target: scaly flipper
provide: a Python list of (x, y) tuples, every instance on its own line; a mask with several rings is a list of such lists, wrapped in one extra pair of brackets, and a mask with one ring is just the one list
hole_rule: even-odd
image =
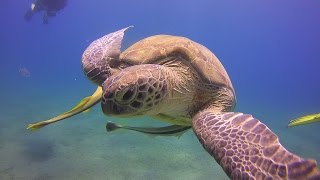
[(320, 122), (320, 113), (316, 114), (312, 114), (300, 117), (296, 119), (290, 121), (290, 124), (289, 122), (288, 127), (291, 127), (301, 125), (308, 124), (316, 122)]
[(90, 96), (86, 97), (80, 101), (80, 103), (70, 110), (59, 115), (48, 120), (43, 121), (28, 125), (27, 129), (36, 130), (37, 130), (42, 127), (55, 122), (65, 119), (80, 113), (86, 111), (91, 107), (98, 103), (101, 100), (102, 96), (102, 88), (99, 86), (94, 93)]
[(107, 131), (110, 132), (120, 128), (124, 129), (131, 130), (147, 134), (158, 135), (171, 135), (178, 136), (185, 132), (191, 128), (190, 126), (174, 125), (167, 126), (161, 127), (136, 127), (120, 125), (109, 121), (106, 126)]
[(227, 113), (217, 113), (207, 110), (197, 114), (193, 119), (193, 129), (203, 146), (215, 159), (222, 167), (228, 176), (232, 179), (320, 179), (320, 173), (316, 163), (314, 160), (307, 160), (289, 152), (280, 144), (277, 136), (265, 125), (258, 120), (247, 114), (229, 112)]
[(109, 65), (110, 60), (119, 60), (120, 52), (121, 45), (125, 31), (134, 26), (127, 27), (112, 33), (110, 33), (94, 41), (87, 47), (82, 56), (82, 62), (83, 70), (89, 80), (100, 86), (101, 86), (104, 81), (112, 74), (110, 64)]
[[(99, 86), (112, 74), (109, 62), (111, 59), (115, 60), (119, 59), (121, 43), (124, 35), (125, 30), (133, 26), (129, 26), (113, 33), (108, 34), (92, 42), (88, 47), (83, 54), (82, 59), (82, 63), (83, 69), (88, 78)], [(61, 120), (70, 117), (87, 110), (88, 109), (100, 101), (102, 97), (102, 88), (98, 87), (95, 93), (91, 96), (82, 99), (80, 103), (70, 110), (66, 112), (51, 119), (28, 125), (27, 129), (36, 130), (44, 126)]]

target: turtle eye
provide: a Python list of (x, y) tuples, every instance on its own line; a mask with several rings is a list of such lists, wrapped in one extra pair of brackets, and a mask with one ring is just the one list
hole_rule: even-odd
[(116, 100), (119, 102), (124, 102), (122, 103), (130, 102), (135, 98), (137, 93), (137, 89), (136, 86), (130, 86), (128, 87), (127, 87), (118, 92), (116, 96)]

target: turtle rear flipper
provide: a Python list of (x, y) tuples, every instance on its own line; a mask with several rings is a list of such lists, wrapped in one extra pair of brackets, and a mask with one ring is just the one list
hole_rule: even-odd
[(289, 152), (280, 144), (277, 136), (265, 125), (258, 120), (247, 114), (229, 112), (227, 113), (215, 113), (209, 110), (198, 113), (193, 119), (193, 128), (199, 140), (208, 153), (212, 155), (215, 159), (222, 167), (228, 176), (232, 179), (247, 179), (251, 178), (258, 179), (320, 179), (320, 173), (314, 160), (306, 160)]

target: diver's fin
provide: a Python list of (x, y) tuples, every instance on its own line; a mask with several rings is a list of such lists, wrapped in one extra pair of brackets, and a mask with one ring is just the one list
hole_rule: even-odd
[(181, 133), (187, 132), (185, 131), (191, 128), (190, 126), (174, 125), (167, 126), (161, 127), (139, 127), (125, 126), (114, 123), (110, 121), (108, 121), (106, 125), (106, 128), (108, 132), (114, 131), (114, 130), (122, 128), (123, 129), (131, 130), (147, 134), (156, 135), (160, 135), (165, 136), (165, 135), (181, 137)]
[(35, 7), (36, 5), (37, 4), (33, 3), (31, 5), (31, 11), (35, 11)]
[(43, 24), (48, 24), (49, 22), (49, 17), (47, 12), (45, 12), (43, 16)]
[(42, 127), (55, 122), (65, 119), (80, 113), (83, 112), (87, 111), (88, 109), (96, 104), (101, 100), (102, 96), (102, 88), (99, 86), (94, 93), (90, 96), (86, 97), (80, 101), (80, 103), (75, 106), (75, 107), (68, 111), (59, 115), (48, 120), (43, 121), (28, 125), (27, 129), (36, 130)]
[(288, 127), (291, 127), (301, 125), (308, 124), (316, 122), (320, 122), (320, 113), (316, 114), (312, 114), (300, 117), (290, 121), (288, 125)]

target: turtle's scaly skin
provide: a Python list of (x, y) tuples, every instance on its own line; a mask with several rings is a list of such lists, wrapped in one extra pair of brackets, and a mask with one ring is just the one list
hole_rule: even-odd
[[(145, 115), (148, 113), (149, 115), (158, 114), (158, 112), (155, 107), (159, 107), (158, 105), (164, 98), (168, 96), (167, 91), (168, 93), (168, 84), (166, 80), (165, 69), (164, 67), (156, 64), (143, 64), (143, 65), (128, 67), (125, 71), (121, 71), (120, 73), (109, 78), (104, 82), (102, 87), (104, 90), (102, 101), (102, 109), (105, 114), (109, 115), (127, 117), (138, 114)], [(151, 67), (154, 71), (149, 71)], [(137, 82), (145, 82), (143, 83), (135, 83)]]
[[(155, 35), (144, 39), (134, 44), (121, 53), (119, 61), (132, 65), (151, 64), (157, 64), (166, 67), (167, 71), (164, 76), (170, 89), (168, 97), (163, 103), (163, 112), (156, 114), (147, 114), (160, 119), (166, 121), (176, 124), (185, 125), (191, 125), (192, 116), (202, 108), (208, 105), (215, 107), (217, 111), (229, 111), (233, 110), (235, 103), (235, 95), (233, 87), (224, 67), (213, 53), (205, 47), (187, 38), (168, 35)], [(128, 75), (125, 79), (132, 78), (135, 74), (133, 71), (133, 75)], [(149, 76), (153, 76), (154, 71), (150, 69)], [(157, 109), (162, 108), (158, 106)]]
[[(121, 73), (110, 76), (103, 84), (104, 92), (102, 106), (104, 114), (129, 117), (140, 115), (148, 115), (180, 125), (192, 125), (193, 129), (203, 146), (216, 160), (222, 167), (230, 178), (235, 179), (320, 179), (320, 174), (314, 160), (306, 160), (289, 152), (280, 144), (277, 136), (265, 125), (250, 115), (245, 115), (241, 113), (227, 112), (232, 111), (235, 103), (235, 94), (230, 80), (220, 61), (205, 47), (186, 38), (166, 35), (159, 35), (146, 38), (136, 43), (123, 52), (120, 56), (120, 60), (133, 66), (124, 69)], [(154, 92), (159, 92), (162, 98), (154, 99)], [(145, 97), (141, 102), (139, 97)], [(148, 89), (144, 89), (147, 84)]]
[[(147, 38), (136, 43), (120, 54), (120, 46), (126, 28), (107, 35), (93, 42), (85, 51), (82, 61), (84, 70), (89, 79), (102, 87), (103, 94), (102, 103), (102, 110), (107, 115), (129, 117), (147, 115), (179, 125), (188, 127), (192, 125), (193, 130), (204, 148), (222, 167), (228, 176), (233, 179), (320, 179), (320, 173), (314, 160), (306, 160), (287, 151), (280, 143), (277, 136), (265, 125), (250, 115), (232, 112), (235, 104), (235, 93), (230, 80), (223, 66), (214, 54), (203, 46), (187, 38), (167, 35), (158, 35)], [(101, 93), (96, 93), (89, 104), (84, 103), (67, 112), (68, 117), (85, 110), (100, 100)], [(65, 113), (55, 118), (55, 122), (66, 117)]]
[(118, 67), (111, 67), (114, 61), (114, 60), (118, 61), (120, 52), (121, 44), (124, 34), (124, 32), (132, 26), (125, 28), (120, 30), (115, 33), (108, 34), (94, 41), (87, 47), (82, 56), (82, 64), (83, 70), (89, 80), (100, 86), (101, 86), (103, 82), (117, 70), (118, 70)]
[(319, 179), (320, 177), (316, 162), (313, 160), (305, 160), (289, 152), (280, 144), (277, 136), (267, 127), (259, 121), (250, 115), (239, 113), (213, 113), (210, 111), (203, 111), (196, 115), (193, 122), (193, 128), (199, 138), (199, 141), (203, 144), (205, 149), (211, 154), (222, 167), (227, 174), (233, 179), (298, 179)]
[(231, 82), (227, 73), (223, 66), (216, 56), (209, 50), (205, 47), (187, 38), (183, 37), (174, 36), (168, 35), (156, 35), (144, 39), (139, 41), (131, 46), (121, 53), (120, 60), (128, 62), (132, 64), (159, 64), (172, 63), (178, 65), (178, 61), (186, 61), (188, 66), (192, 67), (199, 74), (200, 78), (199, 80), (203, 81), (204, 84), (220, 86), (226, 87), (234, 92)]

